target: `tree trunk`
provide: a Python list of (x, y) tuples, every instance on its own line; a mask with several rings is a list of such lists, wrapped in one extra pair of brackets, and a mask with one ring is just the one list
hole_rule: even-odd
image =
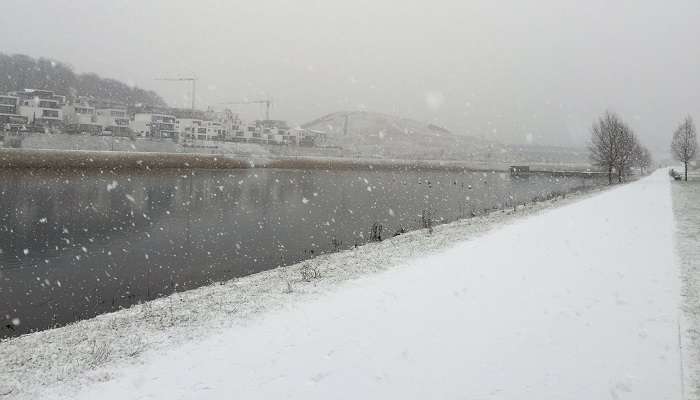
[(622, 170), (624, 169), (620, 168), (618, 170), (618, 183), (622, 183)]
[(609, 167), (608, 170), (609, 185), (613, 184), (612, 183), (612, 167)]
[(687, 183), (688, 177), (688, 162), (686, 162), (688, 161), (684, 162), (685, 170), (685, 180)]

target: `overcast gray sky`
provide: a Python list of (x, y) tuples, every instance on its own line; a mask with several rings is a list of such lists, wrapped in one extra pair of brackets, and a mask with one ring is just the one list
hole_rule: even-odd
[[(456, 132), (482, 136), (503, 141), (567, 145), (585, 144), (592, 120), (607, 108), (617, 111), (631, 124), (646, 144), (657, 150), (667, 150), (671, 130), (687, 113), (700, 118), (700, 0), (647, 1), (487, 0), (349, 0), (159, 0), (147, 1), (3, 0), (0, 22), (0, 51), (50, 57), (69, 63), (79, 72), (94, 72), (159, 92), (171, 105), (188, 106), (190, 93), (188, 85), (153, 81), (153, 77), (195, 74), (199, 77), (198, 103), (202, 107), (222, 102), (273, 96), (275, 103), (272, 117), (301, 123), (332, 111), (362, 109), (391, 113), (443, 125)], [(261, 109), (252, 105), (239, 108), (246, 117), (261, 117)]]

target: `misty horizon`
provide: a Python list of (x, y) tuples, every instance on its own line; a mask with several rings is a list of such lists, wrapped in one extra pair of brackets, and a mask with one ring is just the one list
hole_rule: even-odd
[[(700, 55), (691, 50), (700, 30), (695, 23), (700, 15), (700, 5), (686, 0), (663, 6), (644, 2), (607, 3), (541, 2), (532, 7), (512, 2), (507, 6), (479, 2), (395, 3), (385, 1), (336, 2), (288, 2), (244, 3), (174, 1), (142, 3), (118, 0), (93, 9), (66, 2), (39, 1), (31, 3), (9, 0), (1, 18), (0, 33), (9, 39), (0, 51), (55, 59), (73, 66), (77, 73), (92, 72), (160, 93), (171, 106), (189, 108), (192, 88), (186, 83), (155, 81), (158, 76), (198, 76), (197, 108), (222, 107), (220, 103), (272, 97), (272, 117), (301, 124), (335, 111), (375, 111), (437, 124), (457, 133), (508, 143), (571, 146), (587, 145), (594, 120), (608, 108), (620, 114), (653, 152), (668, 153), (668, 136), (686, 115), (697, 117), (698, 94)], [(233, 108), (245, 118), (261, 118), (263, 111), (259, 106), (238, 106)], [(32, 20), (32, 28), (27, 31), (26, 20)]]

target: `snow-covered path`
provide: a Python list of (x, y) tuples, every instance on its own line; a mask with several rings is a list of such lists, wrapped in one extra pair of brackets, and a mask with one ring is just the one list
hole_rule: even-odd
[(86, 387), (78, 399), (265, 399), (288, 398), (303, 399), (414, 398), (459, 399), (681, 399), (680, 357), (678, 342), (678, 276), (673, 248), (673, 221), (668, 177), (662, 170), (647, 178), (533, 217), (523, 219), (473, 240), (459, 243), (447, 251), (414, 260), (411, 265), (347, 282), (325, 296), (263, 315), (247, 324), (146, 359), (143, 364), (109, 372), (113, 379)]

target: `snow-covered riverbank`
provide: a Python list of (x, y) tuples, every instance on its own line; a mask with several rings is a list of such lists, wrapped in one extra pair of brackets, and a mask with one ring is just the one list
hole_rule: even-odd
[[(7, 398), (283, 398), (582, 398), (624, 398), (675, 399), (680, 397), (680, 360), (678, 348), (678, 277), (673, 251), (673, 225), (668, 177), (659, 171), (651, 177), (592, 196), (548, 202), (437, 227), (432, 235), (419, 231), (303, 263), (180, 294), (69, 326), (13, 339), (0, 344), (0, 396)], [(563, 206), (543, 213), (555, 203)]]

